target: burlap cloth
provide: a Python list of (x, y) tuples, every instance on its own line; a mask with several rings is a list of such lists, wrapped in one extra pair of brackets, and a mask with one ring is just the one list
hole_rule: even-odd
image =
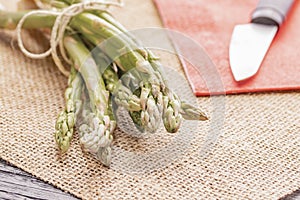
[[(155, 150), (164, 148), (175, 140), (176, 135), (159, 133), (147, 138), (135, 138), (117, 131), (115, 137), (113, 161), (110, 169), (104, 167), (92, 157), (82, 152), (75, 136), (72, 146), (66, 155), (60, 156), (57, 151), (53, 136), (55, 122), (57, 114), (62, 108), (64, 104), (63, 93), (68, 80), (60, 74), (50, 59), (34, 60), (26, 58), (17, 48), (15, 42), (11, 42), (11, 33), (1, 32), (0, 37), (0, 135), (0, 157), (35, 176), (79, 197), (85, 199), (244, 199), (277, 199), (284, 196), (300, 187), (300, 117), (299, 110), (300, 96), (299, 92), (234, 95), (226, 96), (223, 102), (224, 106), (216, 106), (212, 102), (215, 98), (209, 97), (197, 99), (198, 103), (207, 111), (211, 118), (208, 122), (191, 122), (178, 134), (183, 136), (180, 140), (185, 140), (185, 133), (191, 140), (184, 143), (179, 143), (172, 151), (181, 153), (167, 162), (163, 163), (160, 157), (151, 156)], [(125, 9), (114, 9), (116, 17), (130, 29), (155, 26), (162, 26), (154, 6), (150, 0), (127, 0)], [(206, 154), (201, 151), (213, 130), (219, 130), (219, 136)], [(35, 40), (39, 37), (26, 33), (32, 50), (38, 50), (42, 42)], [(177, 60), (166, 56), (164, 60), (177, 70), (181, 70)], [(130, 152), (135, 153), (140, 160), (134, 162), (135, 156), (130, 156)], [(217, 115), (212, 114), (218, 108), (221, 114)], [(163, 155), (173, 152), (161, 151)], [(218, 100), (223, 97), (214, 97)]]

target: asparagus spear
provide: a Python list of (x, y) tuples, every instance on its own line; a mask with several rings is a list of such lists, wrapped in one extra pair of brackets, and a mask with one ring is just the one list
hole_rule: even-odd
[(59, 115), (57, 119), (55, 129), (56, 127), (55, 138), (56, 142), (58, 146), (62, 153), (66, 152), (70, 146), (70, 142), (73, 136), (75, 123), (76, 123), (77, 116), (82, 104), (81, 97), (81, 95), (83, 87), (83, 82), (81, 77), (79, 73), (72, 67), (68, 82), (68, 87), (65, 92), (65, 96), (66, 104), (65, 108)]
[(69, 55), (73, 61), (76, 68), (81, 74), (86, 85), (90, 102), (91, 115), (89, 115), (88, 120), (86, 124), (82, 125), (79, 129), (81, 133), (80, 141), (84, 148), (91, 153), (97, 155), (97, 158), (105, 165), (109, 165), (109, 159), (105, 156), (110, 150), (110, 146), (112, 142), (113, 138), (112, 134), (116, 126), (115, 120), (111, 118), (109, 111), (109, 92), (106, 90), (104, 82), (95, 62), (91, 56), (88, 49), (84, 45), (82, 42), (76, 35), (70, 36), (66, 35), (64, 39), (64, 45)]
[[(24, 23), (23, 28), (30, 29), (47, 28), (51, 28), (53, 25), (55, 21), (56, 17), (51, 15), (44, 14), (41, 14), (37, 15), (33, 15), (29, 16), (27, 20)], [(11, 29), (15, 29), (18, 23), (21, 19), (28, 11), (24, 11), (12, 12), (8, 11), (0, 10), (0, 28)]]
[[(112, 137), (109, 135), (105, 135), (103, 134), (105, 127), (101, 122), (99, 118), (96, 115), (91, 108), (91, 103), (89, 97), (87, 96), (84, 102), (83, 108), (82, 111), (81, 120), (78, 120), (79, 132), (80, 142), (84, 150), (96, 156), (96, 158), (102, 162), (105, 166), (110, 166), (112, 157), (111, 155), (112, 153), (111, 149)], [(109, 134), (106, 130), (105, 134)]]

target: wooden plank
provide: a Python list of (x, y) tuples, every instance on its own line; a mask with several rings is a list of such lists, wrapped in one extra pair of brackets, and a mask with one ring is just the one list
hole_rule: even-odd
[(17, 168), (12, 166), (8, 163), (2, 160), (0, 160), (0, 172), (4, 172), (11, 173), (18, 175), (26, 176), (31, 177), (31, 175)]
[(2, 160), (0, 160), (0, 199), (12, 199), (16, 200), (23, 199), (40, 199), (49, 200), (58, 199), (75, 200), (75, 197), (56, 188), (42, 181), (37, 179), (29, 174), (10, 165), (6, 163)]
[(20, 195), (14, 193), (4, 192), (0, 191), (0, 199), (3, 200), (19, 200), (23, 199), (21, 200), (27, 199), (31, 199), (33, 200), (34, 198), (26, 196)]
[(298, 190), (297, 190), (291, 194), (288, 195), (280, 199), (281, 200), (300, 200), (300, 189)]
[[(45, 200), (61, 199), (68, 200), (76, 200), (77, 198), (54, 187), (39, 180), (27, 173), (17, 168), (10, 165), (4, 161), (0, 159), (0, 199), (7, 200), (18, 200), (29, 199), (36, 200), (34, 199)], [(300, 190), (298, 190), (293, 193), (284, 197), (280, 200), (300, 200)]]

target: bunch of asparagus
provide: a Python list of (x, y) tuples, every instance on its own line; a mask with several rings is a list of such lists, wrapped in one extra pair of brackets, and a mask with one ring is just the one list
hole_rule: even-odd
[[(138, 129), (143, 132), (155, 132), (159, 127), (161, 120), (168, 132), (174, 133), (178, 131), (183, 119), (192, 120), (207, 120), (206, 115), (198, 108), (180, 99), (169, 87), (159, 60), (150, 50), (143, 47), (139, 41), (133, 36), (105, 10), (86, 10), (72, 18), (62, 39), (64, 47), (72, 63), (67, 88), (65, 92), (65, 108), (58, 116), (56, 123), (55, 139), (59, 149), (64, 154), (68, 149), (74, 133), (74, 126), (78, 128), (80, 142), (84, 150), (96, 156), (104, 165), (109, 166), (111, 162), (111, 147), (113, 139), (113, 133), (117, 125), (114, 115), (113, 105), (122, 106), (129, 112), (131, 118)], [(57, 17), (50, 14), (36, 14), (28, 17), (22, 28), (31, 29), (52, 28)], [(20, 20), (28, 11), (9, 12), (0, 10), (0, 28), (14, 29)], [(81, 2), (81, 0), (40, 0), (35, 2), (38, 7), (42, 8), (62, 10), (70, 6)]]

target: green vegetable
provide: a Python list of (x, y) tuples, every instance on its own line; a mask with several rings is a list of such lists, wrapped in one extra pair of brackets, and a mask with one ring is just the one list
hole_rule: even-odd
[(109, 93), (106, 89), (104, 82), (96, 64), (89, 51), (82, 41), (75, 35), (70, 36), (65, 36), (64, 40), (64, 44), (67, 51), (69, 55), (73, 61), (76, 68), (82, 76), (86, 86), (88, 93), (90, 104), (91, 114), (88, 115), (86, 122), (86, 124), (84, 124), (79, 127), (80, 133), (80, 141), (84, 148), (91, 153), (97, 155), (97, 158), (101, 160), (105, 165), (109, 165), (110, 161), (109, 157), (107, 157), (107, 153), (110, 152), (110, 146), (113, 139), (113, 132), (116, 126), (115, 120), (110, 118), (112, 117), (109, 112)]
[[(72, 66), (68, 84), (65, 94), (66, 107), (59, 115), (56, 124), (55, 140), (61, 152), (66, 152), (74, 133), (75, 123), (78, 128), (80, 142), (84, 150), (96, 156), (104, 165), (110, 166), (112, 155), (113, 132), (116, 127), (116, 121), (113, 114), (112, 103), (124, 107), (129, 113), (136, 126), (142, 131), (155, 132), (159, 127), (161, 120), (168, 132), (177, 132), (184, 119), (193, 120), (208, 120), (207, 116), (198, 108), (180, 99), (169, 86), (158, 58), (149, 50), (143, 47), (142, 43), (129, 33), (124, 26), (114, 19), (106, 10), (87, 10), (73, 17), (68, 25), (63, 41), (64, 47), (72, 62)], [(39, 14), (28, 17), (22, 28), (31, 29), (52, 28), (57, 17), (50, 14)], [(11, 29), (15, 28), (20, 20), (28, 11), (12, 12), (0, 11), (0, 28)], [(44, 6), (58, 9), (62, 9), (76, 3), (83, 2), (80, 0), (41, 0)]]
[(83, 87), (83, 82), (81, 77), (79, 73), (73, 68), (71, 68), (71, 71), (68, 82), (68, 87), (65, 92), (65, 98), (66, 104), (65, 108), (59, 115), (57, 119), (55, 129), (56, 127), (55, 138), (56, 142), (58, 146), (62, 153), (66, 152), (70, 146), (70, 142), (73, 136), (74, 132), (74, 128), (76, 121), (77, 116), (82, 105), (81, 96), (82, 91)]

